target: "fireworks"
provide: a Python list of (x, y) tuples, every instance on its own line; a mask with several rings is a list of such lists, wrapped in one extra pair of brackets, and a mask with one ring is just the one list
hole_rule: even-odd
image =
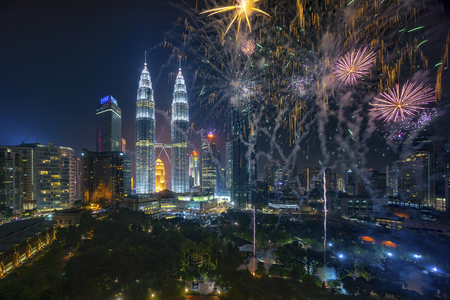
[(425, 87), (421, 84), (415, 88), (416, 83), (412, 83), (406, 82), (401, 91), (398, 83), (395, 88), (390, 89), (386, 92), (381, 93), (379, 97), (375, 97), (375, 103), (371, 104), (374, 108), (373, 109), (377, 119), (387, 121), (394, 119), (394, 123), (399, 117), (403, 121), (407, 116), (413, 116), (420, 110), (424, 109), (424, 105), (435, 100), (434, 91), (431, 87)]
[(367, 74), (373, 63), (375, 59), (375, 53), (367, 48), (362, 49), (364, 50), (359, 49), (357, 52), (353, 51), (347, 53), (342, 57), (338, 61), (335, 66), (335, 73), (339, 81), (345, 84), (355, 83), (357, 79)]
[(254, 40), (252, 39), (249, 40), (244, 42), (242, 45), (241, 49), (242, 51), (245, 55), (250, 56), (255, 52), (255, 47), (256, 45)]
[(236, 38), (237, 41), (241, 21), (245, 19), (247, 23), (248, 27), (251, 33), (251, 27), (250, 23), (249, 18), (253, 11), (259, 12), (265, 15), (270, 17), (270, 15), (263, 11), (259, 9), (255, 8), (253, 3), (260, 1), (258, 0), (236, 0), (238, 5), (221, 7), (207, 10), (199, 14), (211, 13), (207, 16), (209, 17), (215, 14), (224, 12), (232, 10), (236, 10), (236, 11), (223, 36), (225, 36), (231, 27), (233, 23), (237, 20), (238, 24), (238, 28)]

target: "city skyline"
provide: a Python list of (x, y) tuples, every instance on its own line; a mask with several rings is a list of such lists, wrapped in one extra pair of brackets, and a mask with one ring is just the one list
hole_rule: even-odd
[[(9, 69), (8, 76), (0, 75), (3, 93), (2, 97), (7, 103), (5, 109), (0, 112), (0, 126), (15, 128), (2, 135), (0, 144), (9, 145), (19, 145), (22, 141), (31, 142), (51, 142), (73, 148), (76, 156), (79, 157), (83, 148), (95, 149), (95, 134), (87, 128), (95, 127), (95, 115), (91, 112), (98, 105), (97, 101), (105, 95), (112, 95), (119, 100), (122, 111), (122, 137), (126, 139), (129, 153), (134, 155), (135, 129), (132, 125), (135, 117), (134, 93), (142, 65), (142, 52), (148, 50), (148, 69), (153, 76), (157, 112), (155, 116), (156, 120), (156, 142), (170, 143), (170, 121), (161, 112), (166, 112), (170, 109), (178, 59), (172, 56), (171, 51), (163, 47), (163, 30), (169, 31), (174, 26), (171, 22), (184, 12), (169, 5), (160, 5), (164, 1), (145, 4), (131, 1), (130, 5), (132, 13), (136, 14), (136, 21), (131, 24), (121, 21), (115, 25), (107, 26), (105, 20), (122, 13), (122, 6), (114, 1), (109, 3), (108, 11), (104, 11), (99, 7), (93, 7), (91, 12), (99, 15), (97, 19), (88, 19), (88, 24), (94, 23), (105, 32), (90, 32), (87, 25), (74, 25), (74, 18), (86, 19), (83, 12), (88, 3), (82, 2), (71, 11), (71, 17), (63, 19), (58, 6), (47, 10), (38, 6), (35, 12), (25, 9), (27, 1), (14, 4), (7, 2), (2, 12), (5, 16), (3, 22), (10, 22), (18, 12), (31, 22), (39, 22), (42, 17), (36, 14), (40, 12), (49, 19), (44, 23), (46, 35), (39, 31), (36, 35), (42, 40), (31, 39), (31, 46), (23, 47), (23, 39), (12, 35), (13, 32), (19, 32), (18, 36), (28, 36), (37, 29), (30, 28), (29, 23), (4, 26), (1, 32), (8, 40), (7, 47), (0, 48), (6, 62), (5, 69)], [(218, 149), (224, 150), (227, 137), (219, 127), (211, 125), (200, 117), (196, 110), (196, 130), (216, 131)], [(318, 167), (320, 158), (317, 151), (310, 151), (299, 157), (296, 165)], [(22, 69), (26, 69), (35, 74), (47, 74), (43, 76), (38, 76), (26, 86), (16, 87), (17, 82), (24, 82)], [(193, 75), (188, 62), (182, 60), (188, 93), (192, 86)], [(198, 151), (201, 147), (201, 136), (190, 133), (190, 139), (196, 147), (189, 149)], [(381, 161), (385, 164), (395, 159), (382, 157), (381, 150), (370, 154), (375, 156), (371, 161)], [(73, 40), (61, 39), (59, 27), (73, 33)], [(52, 41), (59, 38), (57, 49), (49, 50), (46, 41)], [(39, 56), (44, 53), (54, 53), (43, 65)], [(164, 17), (150, 9), (154, 5), (170, 17)], [(20, 111), (21, 119), (5, 112), (9, 110)], [(162, 29), (149, 36), (148, 31), (155, 26)], [(153, 18), (144, 18), (145, 11), (154, 14)], [(64, 134), (60, 129), (64, 124), (69, 134)], [(17, 101), (7, 101), (16, 97), (16, 92), (20, 89)], [(71, 115), (77, 116), (76, 120), (68, 121)], [(98, 39), (91, 49), (92, 39)], [(320, 145), (312, 143), (311, 149)], [(187, 3), (195, 6), (195, 0)], [(34, 49), (33, 53), (24, 49)], [(92, 74), (86, 78), (86, 73)], [(69, 90), (74, 93), (65, 93)]]

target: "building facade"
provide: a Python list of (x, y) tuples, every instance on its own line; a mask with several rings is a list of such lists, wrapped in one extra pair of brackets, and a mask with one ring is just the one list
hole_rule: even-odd
[(249, 163), (250, 151), (248, 144), (250, 140), (250, 131), (249, 108), (245, 106), (241, 98), (237, 107), (232, 107), (230, 111), (231, 120), (230, 121), (232, 152), (232, 170), (231, 174), (232, 180), (230, 194), (231, 200), (235, 206), (246, 209), (251, 200), (250, 190), (251, 186), (250, 182), (253, 177), (249, 175), (253, 166)]
[(182, 193), (189, 192), (190, 188), (189, 179), (189, 152), (188, 139), (189, 117), (189, 108), (185, 82), (180, 68), (176, 79), (173, 96), (172, 109), (171, 132), (172, 149), (171, 153), (172, 159), (172, 174), (172, 190), (176, 193)]
[(131, 173), (132, 167), (132, 155), (128, 153), (124, 153), (124, 165), (123, 176), (124, 192), (124, 196), (131, 195), (133, 187), (132, 186), (132, 171)]
[(203, 136), (202, 141), (202, 182), (203, 192), (206, 193), (215, 194), (216, 188), (217, 171), (216, 158), (216, 142), (214, 134), (210, 133)]
[(155, 189), (155, 113), (155, 105), (151, 79), (149, 72), (147, 68), (147, 63), (145, 62), (143, 70), (140, 77), (139, 87), (137, 92), (136, 113), (136, 143), (135, 147), (136, 157), (136, 193), (141, 194), (153, 193)]
[(0, 147), (0, 205), (10, 208), (15, 213), (21, 213), (23, 206), (23, 195), (22, 184), (24, 179), (23, 172), (23, 156), (21, 151), (14, 151), (14, 149), (4, 147)]
[(82, 160), (83, 170), (82, 174), (83, 188), (83, 201), (86, 206), (95, 203), (100, 204), (103, 206), (111, 206), (123, 200), (124, 194), (124, 176), (123, 172), (124, 166), (124, 156), (123, 152), (93, 152), (83, 149), (82, 154)]
[(435, 194), (434, 163), (431, 154), (427, 151), (418, 151), (398, 163), (399, 167), (399, 195), (400, 201), (410, 205), (418, 207), (425, 206), (430, 206), (435, 207), (435, 201), (436, 199)]
[(232, 143), (231, 141), (227, 141), (225, 144), (225, 190), (227, 195), (230, 196), (231, 187), (232, 183), (232, 164), (233, 160)]
[(74, 161), (74, 190), (75, 188), (74, 197), (74, 201), (80, 201), (83, 199), (82, 188), (83, 183), (82, 178), (82, 173), (83, 167), (81, 163), (81, 158), (75, 156)]
[(121, 151), (122, 138), (121, 137), (121, 110), (118, 105), (117, 101), (111, 95), (102, 98), (100, 106), (97, 109), (96, 115), (97, 135), (96, 143), (97, 145), (97, 152), (108, 151)]

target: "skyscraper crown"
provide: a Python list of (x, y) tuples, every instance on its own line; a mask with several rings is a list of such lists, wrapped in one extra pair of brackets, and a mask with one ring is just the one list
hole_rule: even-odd
[(182, 92), (186, 93), (186, 87), (184, 78), (181, 71), (181, 68), (179, 68), (179, 71), (176, 80), (175, 84), (175, 88), (174, 92)]
[(143, 71), (142, 72), (140, 77), (139, 88), (152, 88), (152, 84), (150, 74), (147, 68), (147, 63), (145, 62)]

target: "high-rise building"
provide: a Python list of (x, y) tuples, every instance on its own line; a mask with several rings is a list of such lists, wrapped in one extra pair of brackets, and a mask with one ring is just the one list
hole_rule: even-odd
[(205, 136), (203, 136), (202, 141), (202, 182), (203, 192), (208, 193), (214, 194), (216, 189), (217, 169), (216, 171), (217, 166), (216, 161), (216, 143), (214, 134), (210, 133)]
[(369, 180), (370, 184), (371, 190), (369, 194), (378, 198), (382, 198), (386, 196), (386, 177), (387, 179), (386, 173), (373, 170)]
[(124, 192), (124, 196), (127, 196), (132, 194), (133, 187), (132, 186), (132, 171), (131, 173), (132, 167), (132, 155), (128, 153), (124, 153), (124, 163), (123, 178)]
[(249, 157), (253, 160), (253, 153), (248, 147), (251, 136), (249, 113), (250, 111), (248, 106), (240, 98), (238, 107), (232, 107), (230, 111), (230, 122), (232, 150), (232, 179), (230, 195), (232, 201), (238, 208), (247, 208), (251, 200), (251, 181), (254, 177), (254, 175), (249, 174), (257, 168), (251, 168), (256, 165), (249, 163)]
[(349, 194), (350, 195), (357, 195), (356, 193), (358, 189), (357, 188), (357, 175), (353, 171), (352, 169), (348, 169), (345, 174), (345, 193)]
[(398, 187), (399, 171), (398, 164), (399, 163), (395, 162), (386, 167), (386, 196), (395, 196), (395, 198), (398, 194)]
[(277, 174), (277, 169), (275, 164), (273, 163), (275, 162), (270, 162), (270, 163), (265, 165), (264, 168), (264, 182), (267, 184), (268, 188), (269, 191), (273, 191), (275, 187), (275, 183)]
[(82, 173), (83, 167), (81, 163), (81, 158), (75, 157), (74, 160), (74, 190), (75, 188), (74, 196), (74, 200), (76, 201), (80, 201), (83, 199), (82, 190), (83, 181), (82, 180)]
[(3, 205), (11, 209), (15, 213), (21, 213), (23, 206), (23, 192), (22, 190), (24, 177), (23, 174), (23, 157), (21, 151), (15, 151), (15, 149), (4, 147), (0, 147), (0, 205)]
[(328, 192), (337, 192), (337, 182), (336, 171), (332, 169), (326, 169), (325, 173), (326, 177), (326, 188)]
[(344, 192), (345, 188), (345, 184), (344, 179), (340, 176), (342, 175), (338, 174), (336, 175), (337, 181), (336, 179), (337, 183), (337, 191), (340, 192)]
[(153, 193), (155, 189), (155, 174), (154, 170), (155, 164), (155, 105), (151, 79), (149, 72), (147, 68), (147, 63), (145, 62), (143, 70), (140, 77), (139, 87), (137, 92), (136, 113), (136, 145), (135, 150), (136, 154), (136, 193), (143, 194)]
[(191, 155), (190, 154), (189, 167), (189, 174), (192, 179), (192, 186), (200, 186), (200, 175), (199, 160), (199, 156), (197, 151), (193, 151)]
[(399, 170), (399, 195), (400, 201), (416, 206), (431, 206), (435, 207), (435, 180), (434, 163), (431, 154), (427, 151), (417, 151), (409, 156), (408, 158), (402, 160), (398, 162)]
[(230, 195), (231, 188), (232, 182), (232, 165), (233, 159), (232, 142), (228, 140), (225, 144), (226, 161), (225, 164), (225, 183), (226, 195)]
[[(63, 147), (59, 147), (50, 143), (46, 145), (35, 143), (12, 147), (6, 146), (0, 146), (0, 181), (0, 201), (11, 208), (16, 211), (36, 209), (37, 213), (45, 213), (50, 211), (68, 208), (74, 204), (75, 196), (75, 166), (73, 152), (71, 148)], [(9, 176), (9, 180), (4, 176)]]
[(124, 156), (123, 152), (93, 152), (83, 149), (82, 154), (82, 160), (83, 170), (82, 174), (83, 188), (83, 201), (85, 205), (96, 203), (107, 206), (114, 205), (122, 200), (124, 196), (124, 177), (123, 173), (124, 165)]
[(166, 189), (165, 172), (164, 163), (158, 158), (155, 164), (155, 192), (159, 192)]
[(189, 181), (189, 154), (188, 139), (189, 117), (189, 109), (185, 82), (180, 68), (176, 79), (173, 96), (172, 109), (171, 132), (172, 149), (171, 153), (172, 159), (171, 158), (172, 167), (172, 190), (176, 193), (184, 193), (189, 192), (190, 188)]
[(222, 168), (221, 159), (221, 155), (219, 150), (216, 150), (216, 161), (215, 159), (216, 167), (216, 195), (222, 195), (224, 194), (225, 184), (225, 176), (223, 175)]
[[(75, 176), (74, 151), (70, 148), (57, 146), (51, 143), (46, 145), (36, 143), (32, 144), (21, 144), (20, 147), (33, 148), (32, 164), (29, 169), (31, 172), (27, 173), (27, 177), (31, 173), (33, 177), (32, 182), (34, 183), (33, 190), (35, 190), (35, 206), (38, 213), (43, 213), (55, 210), (65, 209), (73, 206), (74, 202), (75, 188), (74, 184)], [(33, 204), (27, 206), (33, 206)]]
[(97, 152), (108, 151), (120, 151), (122, 142), (121, 135), (121, 110), (118, 106), (117, 100), (110, 96), (102, 97), (100, 106), (98, 106), (96, 114), (97, 124), (97, 137), (96, 141), (97, 147)]
[(307, 167), (303, 169), (303, 182), (302, 184), (305, 189), (306, 192), (310, 192), (315, 186), (320, 185), (321, 181), (321, 176), (319, 176), (319, 171), (321, 171), (317, 168), (316, 168)]

